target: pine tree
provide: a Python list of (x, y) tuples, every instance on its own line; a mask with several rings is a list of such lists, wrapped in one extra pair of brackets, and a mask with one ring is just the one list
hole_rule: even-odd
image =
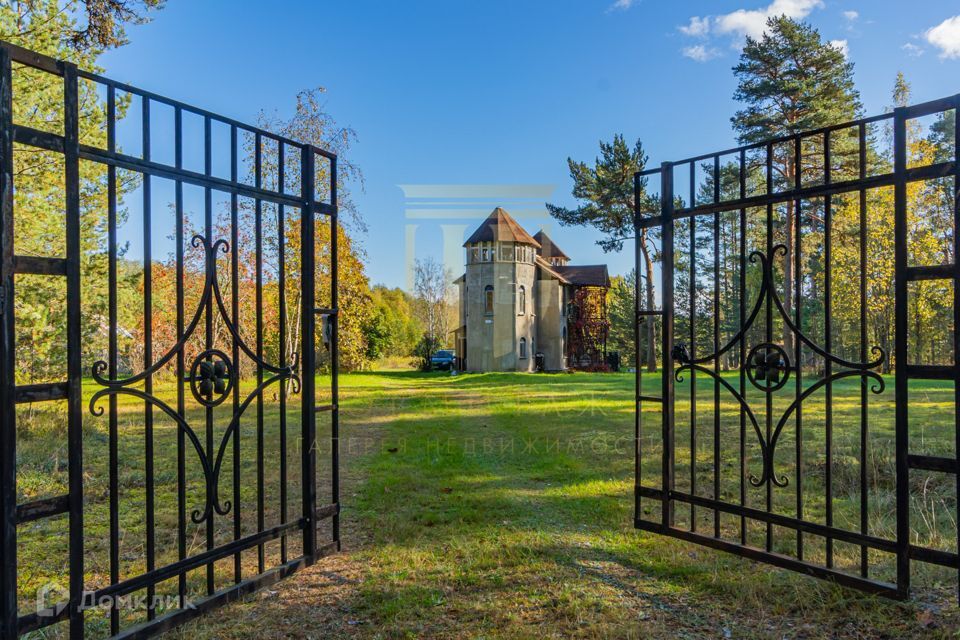
[[(791, 135), (855, 119), (863, 109), (853, 78), (854, 67), (839, 48), (823, 41), (819, 32), (808, 24), (781, 16), (769, 18), (765, 32), (759, 40), (748, 36), (738, 64), (732, 69), (739, 83), (733, 97), (745, 105), (731, 119), (741, 143), (750, 144), (781, 136)], [(785, 206), (784, 232), (787, 250), (784, 260), (784, 307), (791, 314), (794, 285), (793, 263), (794, 204), (789, 200)], [(773, 150), (774, 185), (770, 189), (789, 188), (795, 184), (797, 172), (793, 145), (776, 145)], [(823, 176), (823, 137), (806, 140), (801, 149), (801, 181), (807, 181)], [(856, 148), (855, 140), (838, 136), (831, 144), (832, 157), (837, 161), (854, 157)], [(791, 352), (792, 336), (785, 328), (784, 341), (786, 351)]]
[[(568, 158), (569, 173), (574, 182), (573, 195), (582, 203), (577, 208), (571, 209), (547, 203), (548, 212), (564, 226), (592, 226), (606, 236), (597, 242), (605, 252), (622, 251), (624, 240), (633, 239), (635, 210), (634, 173), (645, 169), (648, 158), (639, 139), (632, 149), (628, 147), (623, 136), (617, 133), (611, 143), (600, 142), (600, 156), (595, 159), (594, 166)], [(655, 309), (655, 299), (653, 279), (654, 248), (647, 229), (640, 229), (639, 234), (639, 246), (644, 266), (642, 277), (645, 284), (645, 309)], [(653, 322), (646, 322), (647, 366), (649, 371), (656, 371), (655, 338), (655, 326)], [(648, 214), (659, 209), (658, 201), (646, 193), (646, 178), (640, 184), (640, 210)]]

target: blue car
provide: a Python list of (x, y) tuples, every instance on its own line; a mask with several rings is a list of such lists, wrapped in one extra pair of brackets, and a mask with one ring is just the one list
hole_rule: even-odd
[(451, 350), (438, 350), (431, 358), (431, 364), (433, 368), (443, 370), (451, 370), (455, 365), (455, 352)]

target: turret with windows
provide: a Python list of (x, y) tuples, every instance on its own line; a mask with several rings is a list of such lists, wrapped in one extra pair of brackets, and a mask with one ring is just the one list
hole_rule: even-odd
[[(576, 319), (568, 316), (567, 307), (581, 291), (591, 290), (602, 297), (610, 284), (606, 265), (573, 266), (569, 264), (570, 258), (542, 231), (531, 237), (504, 209), (496, 208), (465, 243), (465, 274), (457, 279), (460, 301), (460, 322), (455, 336), (459, 366), (469, 371), (534, 371), (540, 356), (544, 370), (563, 370), (569, 366), (590, 367), (603, 363), (605, 334), (579, 340), (577, 350), (570, 349), (574, 342), (569, 331), (572, 326), (577, 337), (584, 338)], [(606, 327), (605, 313), (601, 325)], [(581, 342), (592, 348), (582, 348)]]
[(458, 348), (466, 351), (466, 367), (472, 370), (532, 371), (534, 367), (536, 332), (536, 318), (531, 303), (536, 283), (536, 262), (540, 245), (504, 209), (497, 207), (465, 243), (466, 272), (461, 285), (461, 324), (468, 339), (459, 341)]
[(537, 251), (537, 255), (547, 263), (552, 266), (566, 266), (569, 262), (570, 258), (559, 248), (545, 232), (541, 230), (532, 237), (539, 243), (540, 247)]

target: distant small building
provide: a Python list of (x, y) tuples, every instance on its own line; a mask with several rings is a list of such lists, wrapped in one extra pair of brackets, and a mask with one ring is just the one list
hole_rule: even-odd
[(454, 336), (460, 369), (470, 371), (535, 371), (538, 354), (542, 354), (544, 371), (603, 366), (606, 356), (607, 319), (606, 314), (606, 292), (610, 285), (607, 265), (569, 266), (570, 258), (542, 231), (531, 237), (504, 209), (497, 207), (467, 240), (465, 273), (454, 282), (459, 287), (460, 321)]

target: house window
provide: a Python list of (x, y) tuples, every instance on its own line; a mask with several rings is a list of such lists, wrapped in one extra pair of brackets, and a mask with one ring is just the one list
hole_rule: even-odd
[(493, 315), (494, 299), (494, 287), (491, 285), (487, 285), (484, 290), (484, 299), (485, 313), (489, 315)]
[(521, 285), (518, 291), (518, 314), (521, 315), (525, 314), (526, 300), (526, 292), (525, 287)]
[(527, 345), (526, 338), (521, 337), (519, 343), (519, 356), (522, 360), (527, 358)]

